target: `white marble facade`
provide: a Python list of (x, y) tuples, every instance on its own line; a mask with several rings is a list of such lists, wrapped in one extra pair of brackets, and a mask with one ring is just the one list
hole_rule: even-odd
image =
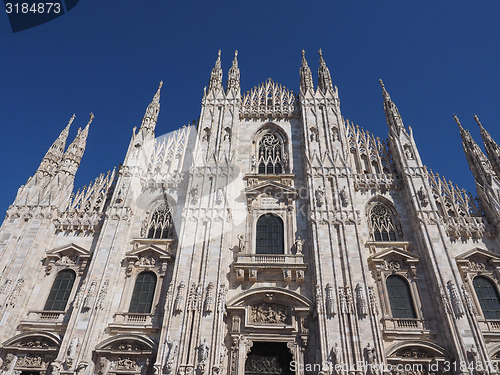
[[(317, 86), (304, 55), (301, 63), (299, 96), (269, 79), (242, 96), (237, 54), (223, 88), (220, 54), (211, 73), (197, 122), (161, 137), (155, 137), (161, 85), (133, 135), (122, 167), (100, 176), (83, 190), (73, 193), (73, 181), (85, 148), (88, 124), (65, 151), (66, 140), (73, 117), (46, 154), (35, 174), (20, 189), (0, 229), (0, 366), (2, 374), (200, 374), (365, 374), (496, 373), (496, 362), (500, 360), (500, 311), (497, 307), (500, 281), (499, 223), (500, 149), (480, 123), (486, 155), (457, 120), (465, 152), (478, 186), (478, 201), (423, 165), (410, 128), (406, 126), (382, 83), (383, 101), (389, 132), (384, 141), (342, 118), (338, 93), (320, 50)], [(289, 370), (279, 366), (277, 357), (292, 361)], [(422, 366), (416, 369), (396, 365)]]

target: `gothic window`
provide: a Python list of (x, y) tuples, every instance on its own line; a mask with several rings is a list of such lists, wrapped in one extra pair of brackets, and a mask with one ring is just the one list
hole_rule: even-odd
[(71, 293), (76, 276), (75, 272), (71, 270), (63, 270), (57, 274), (51, 289), (45, 305), (44, 310), (53, 311), (65, 311), (67, 303)]
[(284, 254), (284, 227), (282, 219), (275, 215), (267, 214), (260, 217), (257, 222), (256, 233), (256, 254)]
[(378, 203), (370, 210), (370, 220), (372, 232), (372, 236), (375, 241), (396, 241), (396, 235), (395, 228), (392, 216), (388, 208), (384, 204)]
[(272, 133), (267, 133), (260, 139), (258, 147), (258, 174), (279, 174), (283, 173), (284, 168), (283, 161), (284, 163), (283, 147), (283, 143), (280, 137)]
[(147, 225), (147, 238), (158, 239), (165, 239), (172, 238), (174, 226), (173, 225), (172, 216), (169, 208), (167, 202), (165, 202), (157, 208), (152, 214), (149, 218)]
[(136, 280), (133, 291), (130, 305), (129, 310), (130, 313), (150, 313), (151, 311), (156, 285), (156, 275), (152, 272), (145, 271), (139, 274)]
[(500, 319), (500, 299), (495, 285), (492, 281), (487, 278), (483, 276), (478, 276), (473, 279), (473, 284), (475, 292), (483, 313), (484, 319)]
[(416, 319), (417, 317), (408, 283), (403, 277), (396, 275), (390, 275), (386, 280), (386, 284), (389, 301), (393, 318), (410, 319)]

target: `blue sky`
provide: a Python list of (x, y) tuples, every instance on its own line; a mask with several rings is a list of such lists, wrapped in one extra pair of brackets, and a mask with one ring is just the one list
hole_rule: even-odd
[(474, 191), (474, 182), (461, 147), (460, 138), (451, 114), (456, 113), (478, 142), (481, 136), (472, 116), (477, 112), (484, 126), (500, 142), (500, 92), (499, 50), (500, 29), (500, 1), (490, 1), (269, 1), (120, 1), (84, 0), (64, 16), (36, 28), (12, 34), (5, 14), (0, 15), (0, 40), (2, 52), (0, 83), (1, 159), (0, 211), (4, 212), (14, 199), (17, 189), (33, 174), (46, 151), (73, 113), (77, 115), (68, 141), (72, 140), (78, 127), (86, 124), (90, 111), (95, 113), (84, 158), (76, 179), (77, 189), (123, 161), (133, 127), (138, 126), (160, 80), (164, 80), (157, 134), (167, 133), (198, 117), (203, 88), (207, 84), (218, 50), (222, 48), (222, 62), (225, 78), (235, 49), (239, 50), (242, 91), (247, 91), (269, 77), (293, 90), (298, 92), (301, 49), (305, 51), (316, 82), (318, 61), (317, 51), (320, 47), (340, 91), (342, 115), (384, 139), (387, 135), (379, 78), (383, 79), (406, 124), (411, 125), (424, 163), (466, 189)]

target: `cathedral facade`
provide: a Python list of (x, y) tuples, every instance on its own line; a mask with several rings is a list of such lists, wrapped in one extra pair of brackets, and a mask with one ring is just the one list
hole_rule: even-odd
[(154, 134), (160, 107), (161, 83), (138, 129), (134, 130), (123, 164), (74, 193), (74, 178), (84, 152), (91, 119), (66, 149), (66, 141), (73, 117), (49, 149), (36, 172), (19, 190), (0, 229), (0, 367), (2, 375), (97, 374), (101, 375), (148, 374), (202, 375), (315, 374), (378, 374), (419, 375), (444, 373), (493, 374), (500, 359), (500, 148), (476, 118), (484, 141), (485, 154), (455, 117), (477, 188), (477, 200), (423, 165), (410, 128), (404, 125), (398, 110), (381, 81), (384, 111), (390, 133), (384, 141), (346, 120), (341, 116), (339, 95), (320, 50), (317, 86), (303, 52), (299, 96), (269, 79), (242, 95), (236, 53), (224, 88), (219, 54), (203, 96), (199, 120), (159, 138)]

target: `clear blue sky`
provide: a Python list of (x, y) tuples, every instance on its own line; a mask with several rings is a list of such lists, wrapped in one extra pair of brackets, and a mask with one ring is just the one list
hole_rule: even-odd
[(242, 90), (246, 91), (269, 77), (293, 90), (298, 91), (301, 50), (305, 49), (316, 82), (318, 61), (317, 51), (320, 47), (340, 92), (342, 115), (384, 139), (387, 135), (379, 78), (383, 79), (406, 124), (411, 125), (424, 163), (466, 189), (474, 191), (473, 179), (466, 162), (452, 114), (456, 113), (479, 142), (481, 137), (472, 116), (475, 112), (493, 136), (500, 142), (500, 74), (499, 69), (500, 1), (277, 1), (122, 1), (82, 0), (73, 10), (58, 19), (32, 29), (12, 34), (5, 14), (0, 14), (1, 73), (0, 78), (1, 164), (0, 211), (4, 212), (14, 199), (17, 189), (33, 174), (46, 151), (73, 113), (77, 115), (70, 134), (71, 141), (78, 127), (86, 124), (90, 111), (95, 113), (85, 154), (76, 181), (76, 189), (123, 161), (133, 127), (138, 126), (160, 80), (164, 81), (157, 135), (167, 133), (198, 117), (203, 88), (207, 84), (218, 50), (222, 48), (222, 66), (226, 77), (235, 49), (239, 50)]

